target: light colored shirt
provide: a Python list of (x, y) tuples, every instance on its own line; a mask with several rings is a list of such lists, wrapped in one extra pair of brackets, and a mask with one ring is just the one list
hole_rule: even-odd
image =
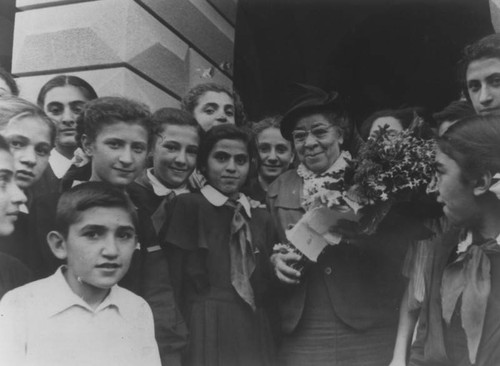
[(66, 157), (61, 154), (54, 148), (51, 152), (49, 159), (49, 163), (55, 175), (58, 179), (61, 179), (69, 169), (71, 167), (72, 161), (71, 159), (67, 159)]
[(115, 285), (100, 305), (94, 310), (82, 299), (73, 292), (67, 283), (60, 267), (54, 275), (31, 283), (8, 292), (0, 302), (0, 365), (75, 366), (107, 366), (111, 365), (130, 366), (160, 366), (159, 354), (154, 335), (153, 319), (150, 307), (143, 299), (127, 290)]
[(180, 194), (189, 193), (187, 186), (188, 185), (184, 185), (175, 189), (171, 189), (165, 186), (158, 178), (154, 176), (153, 172), (153, 168), (146, 169), (146, 174), (152, 186), (154, 193), (158, 196), (162, 197), (166, 196), (172, 192), (174, 192), (176, 196)]

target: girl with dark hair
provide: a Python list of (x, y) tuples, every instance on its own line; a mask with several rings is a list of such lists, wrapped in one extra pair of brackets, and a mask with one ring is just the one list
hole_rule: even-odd
[(192, 114), (204, 130), (207, 131), (212, 127), (219, 124), (228, 123), (235, 124), (242, 127), (246, 122), (246, 117), (244, 113), (243, 105), (239, 96), (235, 91), (231, 91), (227, 88), (219, 84), (211, 83), (203, 83), (195, 86), (189, 90), (183, 98), (181, 104), (182, 109)]
[(190, 331), (190, 340), (185, 355), (184, 365), (273, 365), (273, 342), (265, 309), (269, 298), (266, 294), (269, 285), (270, 271), (268, 260), (275, 236), (272, 222), (266, 210), (251, 207), (247, 197), (239, 192), (247, 178), (253, 156), (251, 135), (236, 126), (228, 124), (214, 127), (207, 133), (200, 147), (198, 165), (208, 182), (200, 192), (176, 196), (166, 207), (166, 224), (162, 231), (163, 243), (168, 255), (169, 265), (176, 298)]
[(439, 138), (436, 158), (438, 182), (438, 200), (443, 206), (444, 215), (457, 227), (445, 235), (440, 245), (436, 246), (428, 293), (423, 304), (415, 342), (411, 350), (409, 365), (414, 366), (432, 365), (437, 366), (487, 366), (500, 364), (500, 270), (500, 120), (494, 116), (472, 116), (456, 122)]
[[(321, 365), (364, 366), (389, 364), (390, 350), (396, 332), (397, 318), (396, 310), (404, 289), (403, 277), (399, 274), (405, 246), (411, 234), (411, 221), (393, 208), (382, 222), (374, 235), (346, 238), (337, 245), (327, 245), (315, 262), (303, 267), (302, 258), (295, 252), (276, 249), (271, 258), (276, 276), (283, 286), (279, 301), (282, 339), (278, 353), (279, 365)], [(348, 150), (355, 151), (356, 140), (351, 138), (349, 131), (353, 131), (344, 103), (336, 92), (329, 93), (311, 86), (303, 86), (304, 91), (285, 115), (281, 124), (281, 132), (284, 138), (292, 142), (300, 165), (284, 173), (271, 184), (267, 192), (268, 206), (278, 231), (280, 243), (288, 243), (286, 231), (306, 214), (306, 204), (316, 187), (322, 187), (327, 177), (335, 177), (339, 181), (343, 178), (351, 156)]]
[[(204, 131), (208, 131), (214, 126), (225, 124), (234, 124), (238, 126), (242, 126), (246, 124), (246, 119), (243, 108), (243, 105), (238, 94), (219, 84), (213, 83), (204, 83), (195, 86), (188, 91), (181, 101), (181, 108), (194, 116), (199, 125)], [(194, 188), (202, 188), (206, 183), (204, 176), (196, 169), (189, 179), (189, 184)]]

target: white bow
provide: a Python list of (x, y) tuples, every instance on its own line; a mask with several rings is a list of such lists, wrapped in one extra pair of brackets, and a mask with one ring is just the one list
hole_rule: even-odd
[(500, 198), (500, 173), (496, 173), (493, 177), (494, 184), (491, 185), (489, 189), (489, 191), (493, 192), (497, 197), (499, 200)]

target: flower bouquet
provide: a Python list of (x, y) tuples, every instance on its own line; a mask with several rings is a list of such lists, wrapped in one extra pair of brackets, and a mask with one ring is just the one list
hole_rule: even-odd
[(380, 223), (387, 214), (394, 203), (416, 201), (426, 195), (435, 175), (435, 150), (434, 141), (421, 138), (418, 132), (421, 128), (423, 121), (416, 115), (412, 124), (406, 131), (395, 134), (385, 126), (380, 129), (374, 138), (369, 140), (362, 146), (356, 159), (350, 159), (343, 155), (339, 158), (346, 160), (341, 169), (322, 175), (309, 187), (305, 187), (307, 200), (303, 203), (307, 212), (294, 227), (287, 231), (287, 238), (295, 248), (314, 263), (327, 245), (336, 245), (342, 240), (342, 236), (335, 232), (335, 227), (342, 219), (356, 222), (361, 235), (370, 235), (375, 233)]

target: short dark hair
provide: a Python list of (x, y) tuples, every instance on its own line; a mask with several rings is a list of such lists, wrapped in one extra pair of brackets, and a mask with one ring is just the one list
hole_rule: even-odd
[(18, 119), (25, 117), (33, 117), (40, 120), (48, 127), (51, 146), (54, 146), (56, 134), (56, 129), (53, 122), (40, 107), (24, 99), (14, 96), (9, 96), (0, 98), (0, 131), (6, 128), (6, 127), (11, 120)]
[(192, 114), (194, 113), (194, 109), (198, 106), (199, 100), (204, 94), (211, 91), (219, 93), (224, 93), (232, 98), (235, 110), (235, 124), (238, 126), (244, 126), (247, 122), (242, 101), (239, 95), (235, 90), (231, 90), (222, 85), (214, 83), (202, 83), (204, 84), (199, 84), (191, 88), (183, 97), (181, 103), (181, 108), (186, 111)]
[(73, 86), (81, 90), (88, 100), (92, 100), (97, 98), (97, 94), (94, 89), (89, 83), (82, 79), (76, 76), (70, 75), (59, 75), (54, 77), (45, 83), (40, 90), (37, 99), (37, 104), (43, 108), (45, 101), (46, 94), (51, 90), (57, 87), (63, 87), (67, 85)]
[(246, 128), (237, 126), (230, 124), (224, 124), (215, 126), (208, 131), (204, 137), (200, 146), (197, 163), (198, 168), (204, 175), (207, 167), (208, 159), (210, 153), (218, 141), (226, 139), (229, 140), (238, 140), (244, 142), (249, 156), (250, 166), (250, 172), (252, 172), (255, 167), (255, 162), (256, 150), (252, 133)]
[(77, 118), (77, 140), (81, 145), (81, 138), (84, 134), (93, 142), (101, 130), (103, 126), (110, 125), (119, 122), (123, 122), (133, 124), (138, 124), (146, 129), (148, 136), (148, 148), (151, 148), (154, 132), (151, 120), (151, 115), (147, 106), (133, 100), (121, 97), (103, 97), (92, 100), (86, 103), (81, 114)]
[(408, 129), (412, 123), (416, 115), (423, 119), (425, 123), (424, 125), (423, 138), (430, 138), (433, 136), (430, 126), (433, 122), (432, 118), (425, 108), (419, 107), (407, 107), (409, 108), (393, 109), (388, 109), (375, 112), (362, 122), (360, 130), (361, 137), (366, 141), (370, 135), (370, 131), (375, 121), (380, 118), (387, 117), (392, 117), (398, 120), (404, 130)]
[(477, 178), (488, 171), (493, 175), (500, 172), (500, 117), (493, 115), (474, 115), (462, 119), (450, 126), (442, 136), (438, 138), (437, 142), (440, 150), (456, 162), (461, 169), (463, 181), (467, 182)]
[(70, 226), (74, 224), (79, 220), (82, 213), (87, 210), (98, 207), (109, 208), (122, 208), (131, 216), (134, 227), (138, 226), (138, 218), (135, 206), (123, 189), (117, 187), (105, 182), (86, 182), (73, 187), (63, 193), (59, 199), (57, 206), (55, 221), (55, 229), (67, 238)]
[(474, 61), (482, 59), (496, 58), (500, 60), (500, 34), (495, 33), (482, 38), (471, 44), (465, 47), (462, 53), (462, 57), (458, 65), (458, 78), (463, 91), (467, 99), (470, 99), (467, 86), (467, 71), (470, 64)]
[(162, 108), (153, 113), (151, 118), (154, 130), (155, 136), (157, 136), (165, 130), (165, 126), (172, 125), (193, 127), (197, 131), (199, 136), (201, 137), (203, 131), (200, 126), (195, 119), (191, 114), (185, 111), (175, 108)]
[(14, 96), (18, 96), (19, 94), (19, 89), (17, 84), (15, 80), (10, 73), (6, 71), (3, 67), (0, 66), (0, 79), (1, 79), (6, 83), (10, 90), (12, 95)]
[(470, 116), (475, 115), (476, 113), (473, 107), (469, 102), (460, 100), (458, 101), (453, 101), (442, 110), (433, 114), (433, 117), (439, 127), (443, 122), (447, 121), (452, 122)]

